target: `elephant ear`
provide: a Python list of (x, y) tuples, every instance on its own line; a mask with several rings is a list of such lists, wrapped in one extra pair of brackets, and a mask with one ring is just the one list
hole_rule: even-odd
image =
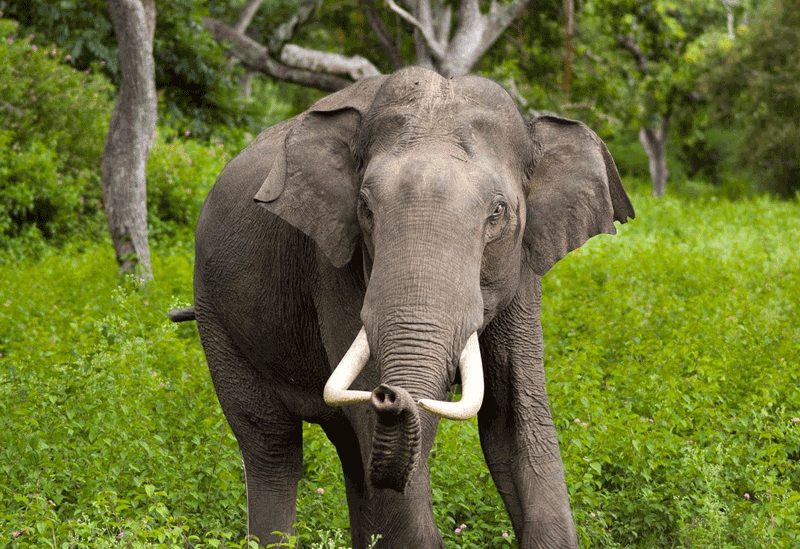
[(528, 130), (534, 149), (534, 167), (530, 176), (531, 185), (527, 201), (527, 219), (524, 240), (530, 265), (534, 272), (541, 276), (568, 253), (584, 244), (591, 237), (601, 233), (616, 234), (615, 221), (625, 223), (628, 218), (634, 218), (634, 210), (623, 187), (613, 159), (603, 141), (585, 125), (579, 122), (554, 116), (540, 116), (529, 122)]
[(334, 266), (341, 267), (349, 261), (359, 237), (359, 229), (356, 213), (356, 204), (359, 190), (356, 174), (356, 161), (352, 152), (353, 141), (361, 123), (362, 114), (368, 109), (385, 76), (364, 79), (349, 87), (322, 99), (297, 118), (295, 123), (285, 136), (283, 146), (278, 152), (264, 181), (254, 198), (257, 203), (314, 239)]

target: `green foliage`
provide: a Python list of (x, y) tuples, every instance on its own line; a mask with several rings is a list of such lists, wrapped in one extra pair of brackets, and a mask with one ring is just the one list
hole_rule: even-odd
[[(9, 62), (0, 65), (0, 246), (11, 246), (10, 238), (23, 238), (27, 243), (42, 237), (56, 243), (89, 235), (96, 237), (106, 231), (102, 205), (101, 164), (108, 121), (113, 110), (112, 87), (106, 79), (89, 71), (80, 72), (62, 63), (64, 52), (55, 46), (42, 47), (27, 37), (21, 37), (15, 23), (0, 18), (0, 55)], [(157, 238), (194, 226), (202, 203), (216, 176), (230, 159), (252, 136), (240, 128), (228, 131), (223, 142), (220, 138), (206, 144), (188, 137), (193, 133), (188, 128), (180, 138), (172, 129), (160, 127), (147, 166), (150, 236)]]
[[(720, 49), (731, 46), (725, 32), (726, 15), (723, 3), (700, 0), (678, 3), (668, 1), (634, 2), (627, 0), (593, 0), (578, 7), (576, 14), (575, 61), (571, 89), (554, 110), (585, 122), (613, 147), (624, 150), (622, 166), (627, 174), (644, 178), (648, 168), (646, 156), (632, 150), (639, 148), (638, 132), (641, 127), (654, 128), (668, 121), (668, 166), (670, 185), (701, 179), (726, 187), (741, 189), (741, 179), (728, 159), (730, 151), (719, 130), (708, 120), (709, 102), (715, 99), (700, 92), (698, 81)], [(745, 2), (732, 8), (739, 19), (750, 5)], [(638, 49), (641, 55), (638, 59), (630, 49)], [(730, 194), (741, 194), (738, 189)]]
[[(795, 321), (800, 315), (800, 268), (797, 262), (800, 204), (763, 198), (730, 202), (707, 187), (699, 199), (649, 198), (646, 187), (632, 195), (638, 216), (615, 237), (597, 237), (558, 264), (544, 279), (544, 313), (548, 388), (559, 435), (576, 525), (583, 546), (607, 548), (712, 547), (730, 548), (797, 547), (800, 542), (800, 420), (800, 332)], [(163, 238), (153, 245), (155, 282), (145, 290), (119, 286), (110, 243), (43, 248), (36, 259), (0, 251), (0, 482), (0, 537), (13, 549), (40, 547), (240, 547), (247, 545), (244, 489), (237, 447), (217, 403), (193, 324), (169, 325), (165, 311), (191, 300), (192, 243), (166, 244)], [(449, 547), (514, 547), (513, 531), (482, 459), (475, 422), (442, 422), (430, 459), (435, 518)], [(335, 452), (318, 426), (306, 426), (304, 472), (299, 488), (297, 548), (349, 548), (347, 510), (340, 468)], [(183, 155), (180, 141), (171, 154)]]
[(220, 142), (205, 144), (190, 139), (178, 138), (162, 128), (156, 139), (146, 168), (148, 211), (148, 230), (151, 237), (173, 236), (183, 228), (193, 228), (198, 218), (204, 200), (216, 177), (236, 152), (232, 153), (232, 148)]
[(83, 249), (68, 246), (61, 252), (50, 250), (40, 259), (3, 268), (0, 295), (0, 417), (3, 482), (0, 487), (0, 537), (12, 547), (206, 547), (236, 547), (245, 534), (241, 468), (234, 441), (216, 401), (193, 326), (168, 325), (164, 314), (177, 296), (188, 301), (191, 290), (190, 247), (161, 249), (154, 259), (155, 275), (162, 283), (141, 294), (119, 287), (109, 242)]
[(36, 2), (11, 0), (4, 3), (4, 15), (20, 22), (24, 33), (29, 34), (33, 33), (40, 41), (44, 37), (49, 42), (53, 42), (65, 52), (68, 61), (81, 70), (89, 69), (94, 62), (107, 64), (111, 73), (118, 73), (117, 48), (105, 0), (83, 0), (79, 2), (73, 0), (49, 1), (44, 0)]
[(758, 18), (751, 28), (739, 36), (730, 51), (722, 50), (715, 60), (714, 71), (707, 80), (709, 92), (718, 98), (716, 105), (716, 121), (727, 125), (740, 136), (735, 143), (736, 160), (739, 166), (748, 171), (761, 187), (783, 196), (791, 196), (800, 190), (800, 126), (797, 122), (797, 114), (800, 110), (800, 91), (797, 86), (800, 75), (800, 53), (796, 46), (800, 41), (800, 3), (796, 0), (774, 0), (761, 8)]
[(799, 272), (795, 258), (800, 228), (795, 221), (800, 209), (797, 203), (780, 204), (763, 198), (735, 203), (713, 197), (683, 202), (669, 197), (659, 200), (638, 196), (636, 221), (623, 228), (621, 238), (597, 238), (555, 267), (545, 279), (545, 334), (549, 390), (559, 430), (576, 520), (585, 545), (605, 547), (795, 547), (800, 539), (800, 529), (791, 517), (797, 513), (800, 490), (800, 425), (792, 419), (800, 416), (797, 364), (800, 359), (800, 332), (791, 318), (798, 314)]
[(39, 43), (29, 37), (21, 36), (15, 23), (0, 17), (0, 56), (5, 60), (0, 67), (0, 238), (28, 234), (33, 228), (48, 237), (63, 238), (82, 230), (94, 231), (99, 226), (100, 192), (100, 165), (107, 126), (113, 107), (110, 97), (111, 87), (103, 78), (71, 69), (60, 62), (65, 53), (55, 46)]
[(516, 88), (533, 110), (557, 111), (563, 100), (563, 93), (560, 87), (563, 69), (563, 42), (561, 14), (561, 2), (550, 0), (539, 2), (525, 10), (501, 37), (493, 45), (475, 67), (475, 71), (487, 77), (494, 79), (509, 88)]
[[(210, 14), (206, 3), (198, 0), (179, 0), (156, 5), (156, 26), (154, 38), (154, 54), (156, 69), (156, 85), (159, 92), (159, 123), (181, 133), (188, 129), (195, 137), (211, 140), (218, 138), (226, 139), (232, 129), (235, 140), (239, 138), (239, 130), (256, 132), (279, 120), (285, 112), (285, 106), (273, 112), (274, 102), (242, 99), (239, 82), (242, 71), (229, 63), (224, 47), (213, 39), (200, 23), (200, 17)], [(42, 43), (55, 44), (65, 53), (64, 59), (80, 70), (100, 70), (118, 87), (119, 80), (118, 48), (105, 0), (78, 2), (70, 0), (9, 0), (3, 4), (4, 15), (19, 21), (24, 35), (32, 34)]]
[[(635, 123), (636, 127), (653, 127), (665, 119), (669, 119), (678, 108), (691, 108), (693, 104), (684, 102), (685, 95), (695, 91), (697, 77), (704, 68), (702, 51), (696, 44), (718, 39), (724, 29), (725, 17), (722, 3), (699, 0), (677, 4), (667, 1), (645, 2), (632, 2), (628, 0), (599, 0), (587, 4), (580, 16), (580, 50), (583, 54), (590, 48), (596, 55), (579, 57), (578, 66), (587, 64), (586, 72), (602, 72), (604, 79), (596, 88), (608, 95), (615, 107), (613, 115), (626, 123)], [(644, 60), (639, 60), (618, 41), (625, 36), (639, 48)], [(578, 93), (589, 91), (579, 87)]]
[(247, 99), (242, 96), (240, 80), (244, 72), (230, 61), (222, 44), (218, 43), (202, 25), (199, 18), (209, 14), (206, 2), (194, 0), (181, 0), (165, 3), (159, 3), (156, 8), (156, 28), (153, 45), (156, 70), (156, 86), (160, 93), (159, 107), (160, 123), (181, 133), (189, 130), (194, 137), (206, 140), (220, 139), (238, 141), (244, 131), (255, 133), (285, 117), (286, 106), (275, 101), (276, 85), (270, 85), (261, 96), (268, 99)]

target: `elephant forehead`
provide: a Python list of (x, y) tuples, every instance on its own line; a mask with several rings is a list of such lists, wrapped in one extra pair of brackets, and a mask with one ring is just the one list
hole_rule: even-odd
[(399, 157), (413, 150), (421, 151), (423, 155), (440, 146), (452, 146), (471, 159), (492, 157), (502, 163), (516, 164), (521, 160), (517, 157), (522, 151), (527, 158), (529, 142), (525, 125), (521, 118), (517, 121), (502, 113), (494, 112), (473, 104), (462, 102), (452, 102), (448, 105), (439, 105), (437, 113), (421, 112), (407, 108), (388, 109), (365, 121), (356, 140), (356, 155), (365, 160), (386, 153)]
[(372, 116), (379, 116), (385, 110), (393, 111), (402, 110), (421, 118), (440, 115), (442, 110), (458, 104), (469, 105), (521, 120), (519, 113), (512, 98), (499, 84), (486, 78), (470, 75), (454, 79), (447, 79), (433, 71), (417, 67), (408, 67), (397, 72), (386, 79), (380, 87), (369, 110)]
[(456, 147), (438, 144), (418, 153), (414, 151), (400, 157), (389, 155), (375, 159), (365, 171), (363, 187), (378, 198), (401, 203), (421, 201), (431, 201), (451, 204), (462, 203), (466, 206), (470, 204), (480, 204), (496, 195), (503, 187), (503, 174), (492, 166), (478, 160), (469, 158), (463, 151)]
[(413, 150), (426, 155), (441, 144), (455, 146), (470, 159), (491, 159), (514, 170), (529, 163), (530, 145), (526, 125), (509, 95), (496, 83), (480, 77), (466, 77), (452, 80), (446, 79), (434, 72), (418, 68), (410, 68), (399, 71), (384, 82), (370, 108), (365, 114), (355, 142), (355, 152), (360, 164), (365, 167), (374, 157), (385, 154), (401, 156)]
[(380, 150), (395, 146), (405, 146), (414, 144), (421, 140), (443, 140), (458, 141), (457, 131), (458, 123), (456, 114), (460, 109), (461, 98), (456, 96), (453, 82), (432, 71), (416, 67), (411, 67), (397, 72), (384, 82), (364, 118), (362, 137), (368, 142), (364, 145), (371, 149), (375, 146)]

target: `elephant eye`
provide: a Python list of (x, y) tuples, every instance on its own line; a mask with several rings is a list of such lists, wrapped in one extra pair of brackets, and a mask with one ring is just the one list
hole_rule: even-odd
[(506, 206), (505, 202), (498, 202), (495, 206), (494, 210), (489, 219), (491, 224), (496, 224), (504, 215), (506, 210)]

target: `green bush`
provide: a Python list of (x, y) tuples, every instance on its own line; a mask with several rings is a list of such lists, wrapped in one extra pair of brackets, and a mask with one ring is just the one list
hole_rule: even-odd
[(737, 37), (730, 51), (722, 50), (711, 65), (711, 69), (704, 80), (710, 94), (715, 97), (716, 123), (730, 126), (738, 135), (735, 150), (736, 161), (740, 167), (748, 172), (759, 187), (785, 197), (793, 197), (800, 189), (800, 126), (797, 122), (797, 114), (800, 109), (800, 89), (796, 86), (800, 75), (800, 50), (795, 46), (800, 40), (800, 0), (770, 0), (758, 11), (751, 28)]
[[(112, 87), (101, 77), (69, 68), (61, 62), (63, 55), (56, 47), (39, 47), (28, 37), (17, 36), (15, 22), (0, 18), (0, 56), (9, 61), (0, 64), (0, 245), (10, 246), (9, 238), (24, 237), (26, 245), (41, 236), (57, 244), (79, 236), (96, 237), (106, 231), (102, 205), (102, 157), (108, 122), (113, 110)], [(230, 159), (252, 137), (243, 130), (234, 129), (227, 132), (224, 145), (219, 138), (205, 144), (162, 127), (152, 148), (146, 171), (150, 237), (174, 236), (180, 230), (194, 226), (204, 199), (216, 176)]]
[[(277, 101), (278, 94), (273, 83), (266, 84), (272, 93), (258, 94), (258, 99), (244, 99), (241, 94), (240, 78), (245, 73), (238, 64), (231, 64), (225, 45), (216, 41), (202, 26), (201, 17), (210, 15), (227, 21), (237, 18), (240, 7), (223, 3), (210, 3), (199, 0), (179, 0), (159, 4), (156, 9), (156, 26), (153, 40), (156, 84), (159, 94), (159, 125), (181, 133), (189, 129), (194, 137), (207, 141), (219, 138), (227, 141), (230, 134), (236, 135), (235, 127), (257, 133), (267, 118), (272, 124), (285, 117), (291, 98), (285, 103)], [(105, 0), (4, 0), (2, 8), (6, 16), (18, 21), (24, 35), (35, 35), (37, 41), (56, 44), (67, 56), (68, 63), (80, 70), (99, 70), (117, 86), (120, 80), (117, 43)], [(276, 22), (262, 27), (268, 29), (285, 20), (296, 9), (290, 5), (280, 11), (285, 16), (275, 15), (275, 9), (261, 10), (257, 17), (273, 17)], [(255, 22), (250, 30), (259, 28)], [(291, 89), (287, 96), (295, 95)]]
[(605, 547), (796, 547), (800, 541), (800, 528), (795, 519), (800, 499), (800, 424), (792, 419), (800, 417), (800, 332), (793, 320), (800, 312), (800, 270), (795, 258), (800, 229), (796, 221), (800, 208), (797, 202), (782, 204), (763, 198), (734, 202), (713, 198), (685, 201), (669, 196), (658, 199), (636, 196), (637, 219), (622, 228), (620, 238), (598, 237), (557, 265), (544, 281), (546, 362), (552, 399), (578, 528), (586, 545)]
[(623, 181), (627, 182), (628, 178), (645, 179), (650, 179), (647, 155), (639, 142), (636, 134), (632, 132), (627, 132), (608, 142), (609, 151), (611, 152)]
[(0, 58), (5, 59), (0, 66), (0, 238), (28, 233), (34, 227), (46, 237), (62, 240), (80, 230), (94, 231), (101, 226), (101, 203), (100, 166), (107, 125), (114, 106), (110, 98), (112, 89), (104, 79), (90, 73), (81, 73), (62, 64), (63, 53), (55, 47), (36, 43), (28, 37), (18, 36), (15, 22), (0, 18)]
[(0, 407), (2, 475), (0, 486), (0, 539), (14, 547), (188, 547), (234, 547), (245, 535), (241, 468), (234, 441), (216, 400), (193, 325), (169, 325), (164, 314), (176, 298), (186, 301), (191, 295), (191, 265), (188, 248), (161, 249), (154, 257), (154, 272), (160, 282), (143, 294), (118, 285), (112, 248), (107, 242), (82, 251), (72, 245), (45, 251), (40, 260), (3, 270), (0, 297)]
[(231, 146), (225, 146), (220, 142), (205, 144), (194, 140), (178, 138), (169, 134), (168, 130), (160, 128), (149, 158), (146, 170), (149, 232), (151, 237), (174, 236), (181, 227), (193, 228), (198, 218), (204, 199), (218, 175), (233, 155)]

